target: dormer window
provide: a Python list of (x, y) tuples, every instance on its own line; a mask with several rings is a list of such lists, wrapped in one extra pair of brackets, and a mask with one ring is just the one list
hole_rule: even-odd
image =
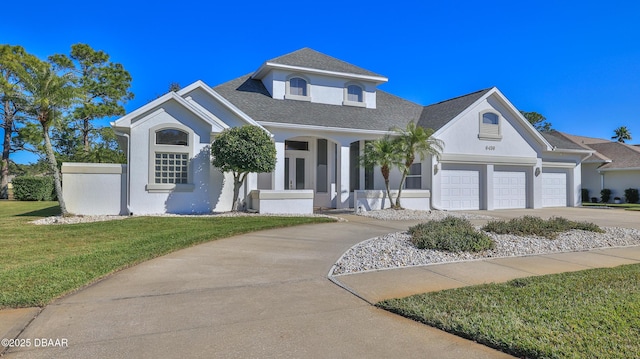
[(356, 85), (349, 85), (347, 88), (347, 100), (351, 102), (363, 102), (363, 92), (362, 88)]
[(287, 79), (286, 84), (286, 91), (285, 98), (290, 99), (306, 101), (310, 101), (310, 84), (308, 80), (299, 75), (293, 75)]
[(478, 138), (482, 140), (489, 140), (498, 141), (502, 138), (501, 134), (500, 117), (497, 113), (491, 112), (485, 112), (480, 114), (479, 133)]
[(364, 90), (362, 86), (358, 84), (346, 84), (344, 91), (344, 96), (343, 105), (353, 106), (360, 107), (365, 107), (364, 96)]

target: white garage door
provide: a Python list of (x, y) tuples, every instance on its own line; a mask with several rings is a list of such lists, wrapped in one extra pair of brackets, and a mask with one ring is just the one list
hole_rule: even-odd
[(525, 172), (517, 172), (497, 171), (493, 173), (493, 203), (495, 209), (503, 209), (526, 208), (526, 179)]
[(443, 209), (454, 210), (479, 210), (479, 171), (465, 170), (442, 170), (441, 185), (441, 204)]
[(542, 207), (563, 207), (567, 206), (566, 180), (566, 173), (546, 173), (542, 172)]

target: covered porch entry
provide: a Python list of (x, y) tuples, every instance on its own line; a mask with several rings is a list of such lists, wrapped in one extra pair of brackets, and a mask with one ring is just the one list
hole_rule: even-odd
[(282, 191), (313, 190), (313, 206), (323, 208), (353, 208), (353, 190), (365, 189), (365, 177), (369, 178), (359, 164), (359, 157), (364, 150), (364, 140), (352, 137), (332, 138), (317, 136), (304, 136), (296, 135), (280, 136), (276, 135), (277, 162), (275, 172), (258, 174), (257, 189)]

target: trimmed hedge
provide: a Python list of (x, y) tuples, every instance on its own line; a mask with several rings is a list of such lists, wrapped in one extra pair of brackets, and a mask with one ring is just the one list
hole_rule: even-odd
[(452, 252), (477, 252), (494, 248), (495, 244), (487, 235), (476, 230), (472, 224), (467, 219), (452, 217), (448, 217), (439, 221), (432, 221), (419, 224), (409, 228), (412, 243), (419, 249), (425, 249), (442, 250)]
[(629, 189), (625, 189), (625, 199), (627, 203), (638, 203), (640, 197), (638, 189), (632, 188), (627, 188)]
[(22, 177), (17, 177), (12, 180), (14, 199), (21, 201), (52, 201), (56, 200), (55, 190), (53, 177), (47, 177), (24, 176)]

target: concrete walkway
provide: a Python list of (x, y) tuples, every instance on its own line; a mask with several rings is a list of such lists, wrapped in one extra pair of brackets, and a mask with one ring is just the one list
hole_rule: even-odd
[[(7, 358), (189, 357), (201, 358), (378, 357), (500, 358), (509, 356), (480, 345), (377, 309), (329, 281), (326, 276), (333, 263), (351, 246), (365, 239), (404, 229), (417, 222), (384, 222), (348, 215), (349, 222), (312, 225), (265, 231), (212, 242), (176, 252), (120, 272), (102, 281), (47, 306), (19, 336), (23, 339), (67, 339), (68, 347), (12, 348), (5, 354)], [(520, 276), (640, 262), (640, 249), (630, 248), (439, 265), (339, 276), (340, 281), (371, 302), (386, 298), (483, 282), (502, 281)], [(640, 212), (621, 212), (617, 220), (629, 226), (631, 222), (639, 223)], [(570, 218), (571, 210), (557, 214)], [(0, 323), (9, 317), (0, 311)], [(599, 211), (589, 215), (605, 218)], [(497, 211), (489, 214), (504, 215)]]

